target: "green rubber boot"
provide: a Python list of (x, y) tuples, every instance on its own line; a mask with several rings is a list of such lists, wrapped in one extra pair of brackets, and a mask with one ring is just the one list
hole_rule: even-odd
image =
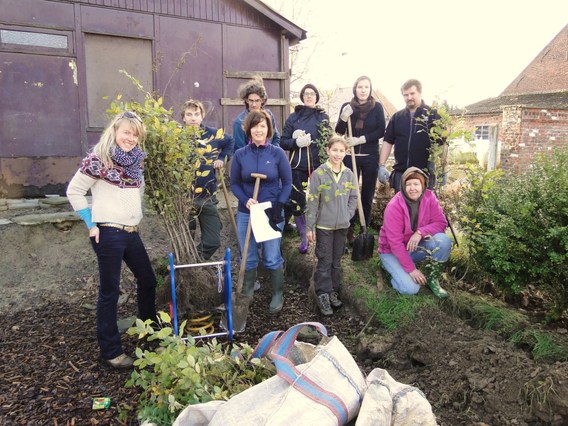
[(284, 276), (284, 272), (282, 268), (274, 270), (270, 270), (270, 276), (272, 288), (272, 298), (269, 309), (269, 313), (273, 314), (277, 313), (281, 311), (283, 306), (283, 296)]
[(254, 293), (254, 287), (257, 276), (257, 268), (253, 268), (245, 272), (243, 284), (243, 293), (247, 296), (252, 297)]
[(430, 265), (430, 273), (427, 279), (427, 285), (435, 296), (441, 299), (447, 299), (448, 295), (447, 291), (442, 288), (439, 282), (439, 279), (444, 268), (444, 263), (432, 261)]

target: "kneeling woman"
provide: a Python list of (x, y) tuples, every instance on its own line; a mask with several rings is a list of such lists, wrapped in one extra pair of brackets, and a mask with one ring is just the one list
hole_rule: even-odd
[[(416, 294), (422, 286), (427, 285), (437, 297), (444, 299), (449, 295), (439, 284), (439, 278), (443, 269), (444, 263), (448, 260), (452, 246), (451, 240), (444, 232), (447, 226), (447, 222), (442, 209), (434, 193), (427, 189), (427, 176), (423, 171), (415, 167), (411, 167), (403, 175), (401, 181), (401, 190), (391, 200), (385, 209), (383, 225), (380, 231), (379, 242), (379, 254), (383, 268), (391, 275), (393, 288), (402, 294)], [(428, 279), (414, 264), (430, 258), (431, 269)]]

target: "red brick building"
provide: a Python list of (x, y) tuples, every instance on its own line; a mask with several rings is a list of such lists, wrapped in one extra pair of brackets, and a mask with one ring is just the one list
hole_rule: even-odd
[(568, 144), (568, 24), (558, 34), (513, 81), (498, 97), (484, 100), (465, 107), (464, 113), (466, 126), (476, 129), (475, 135), (478, 142), (488, 144), (488, 156), (487, 165), (490, 170), (500, 162), (502, 168), (516, 173), (525, 169), (531, 165), (535, 154), (548, 152), (555, 147)]

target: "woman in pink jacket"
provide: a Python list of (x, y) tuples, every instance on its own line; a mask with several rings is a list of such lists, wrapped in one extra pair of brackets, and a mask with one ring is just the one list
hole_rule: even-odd
[[(379, 254), (383, 268), (391, 275), (393, 288), (402, 294), (416, 294), (422, 286), (428, 286), (437, 297), (444, 299), (448, 297), (447, 292), (439, 285), (439, 279), (445, 263), (448, 259), (451, 251), (452, 245), (451, 239), (445, 234), (447, 223), (444, 213), (434, 193), (427, 189), (427, 176), (423, 171), (415, 167), (410, 167), (403, 175), (401, 181), (401, 190), (391, 200), (385, 210), (383, 223), (379, 237)], [(428, 278), (416, 267), (416, 263), (430, 258), (430, 273)]]

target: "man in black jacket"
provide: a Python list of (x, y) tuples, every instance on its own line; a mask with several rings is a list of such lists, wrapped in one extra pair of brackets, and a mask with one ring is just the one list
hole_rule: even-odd
[[(429, 189), (433, 188), (435, 184), (435, 177), (434, 165), (429, 159), (432, 142), (436, 142), (444, 146), (443, 158), (445, 158), (447, 146), (444, 140), (432, 141), (430, 135), (430, 130), (441, 118), (437, 111), (426, 105), (422, 99), (422, 85), (418, 80), (412, 79), (405, 82), (401, 88), (401, 92), (407, 106), (393, 115), (388, 124), (385, 132), (384, 139), (379, 158), (378, 180), (385, 185), (388, 179), (391, 187), (400, 192), (400, 180), (403, 173), (410, 167), (417, 167), (429, 174)], [(395, 163), (390, 177), (385, 165), (394, 145), (394, 151)]]

